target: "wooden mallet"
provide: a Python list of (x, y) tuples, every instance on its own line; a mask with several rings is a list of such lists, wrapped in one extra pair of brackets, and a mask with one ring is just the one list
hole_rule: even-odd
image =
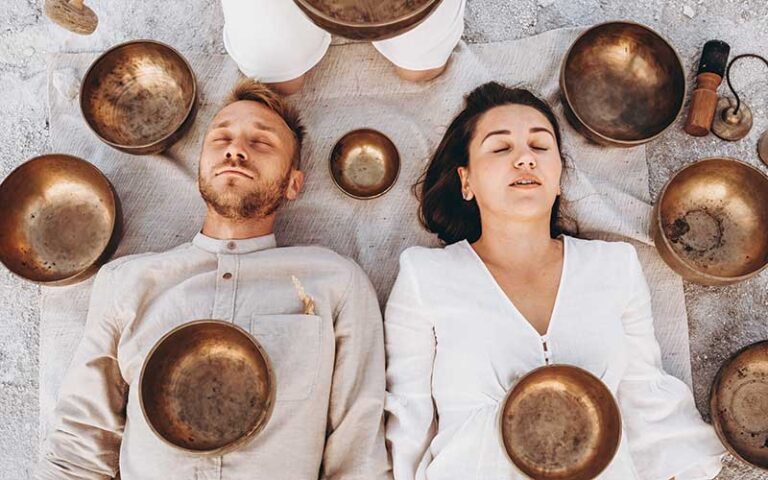
[(727, 43), (719, 40), (710, 40), (704, 45), (696, 79), (697, 84), (692, 97), (686, 123), (684, 128), (687, 133), (694, 136), (706, 136), (710, 131), (718, 101), (717, 90), (722, 81), (727, 66), (730, 47)]

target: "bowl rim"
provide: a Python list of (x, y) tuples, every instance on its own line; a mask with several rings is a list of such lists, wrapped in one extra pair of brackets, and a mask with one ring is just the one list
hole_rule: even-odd
[(340, 27), (346, 27), (366, 30), (392, 26), (400, 23), (409, 21), (421, 15), (429, 9), (436, 8), (444, 0), (429, 0), (421, 7), (405, 16), (385, 22), (360, 23), (338, 20), (325, 14), (325, 13), (311, 4), (306, 0), (293, 0), (302, 8), (308, 10), (311, 14), (319, 17), (323, 20), (334, 24)]
[[(333, 144), (328, 158), (329, 174), (335, 186), (344, 194), (354, 199), (361, 200), (372, 200), (383, 196), (387, 193), (394, 187), (398, 180), (401, 172), (402, 164), (402, 160), (400, 152), (396, 145), (389, 136), (376, 129), (368, 127), (364, 127), (351, 130), (344, 134)], [(382, 191), (374, 195), (363, 196), (354, 194), (344, 188), (334, 174), (333, 169), (334, 152), (339, 144), (345, 139), (352, 135), (362, 133), (371, 133), (385, 138), (393, 147), (397, 155), (397, 169), (394, 177), (391, 183)]]
[(665, 248), (676, 261), (678, 265), (695, 276), (714, 282), (713, 284), (717, 285), (737, 283), (753, 277), (768, 268), (768, 260), (759, 268), (751, 272), (736, 276), (723, 276), (715, 275), (695, 269), (686, 262), (676, 251), (673, 247), (672, 243), (664, 232), (661, 211), (661, 203), (668, 189), (676, 178), (682, 173), (690, 168), (706, 163), (717, 161), (722, 161), (745, 167), (757, 173), (761, 176), (768, 182), (768, 176), (758, 168), (741, 160), (732, 157), (722, 156), (714, 156), (696, 160), (681, 167), (672, 174), (659, 192), (654, 205), (652, 221), (659, 234), (657, 236), (661, 238)]
[(108, 187), (109, 197), (112, 203), (111, 211), (112, 215), (110, 226), (110, 238), (101, 250), (95, 261), (73, 274), (63, 278), (55, 280), (37, 280), (26, 277), (10, 268), (5, 262), (2, 256), (0, 256), (0, 263), (17, 278), (44, 286), (51, 286), (68, 285), (72, 280), (76, 279), (101, 263), (103, 255), (108, 251), (116, 233), (116, 228), (119, 222), (119, 199), (114, 186), (109, 179), (100, 169), (90, 162), (80, 157), (74, 155), (63, 153), (48, 153), (33, 157), (25, 161), (13, 169), (0, 183), (0, 191), (2, 190), (6, 182), (11, 178), (16, 175), (30, 164), (46, 160), (50, 158), (59, 158), (68, 161), (72, 161), (92, 170), (97, 174), (97, 177), (104, 181)]
[[(268, 424), (272, 416), (276, 401), (277, 380), (271, 360), (264, 348), (252, 334), (233, 322), (213, 319), (202, 319), (181, 323), (167, 332), (158, 340), (154, 344), (143, 360), (137, 387), (140, 407), (144, 420), (158, 439), (175, 450), (202, 457), (220, 456), (238, 449), (256, 437)], [(159, 348), (169, 337), (187, 328), (205, 324), (222, 326), (228, 328), (232, 328), (250, 341), (264, 358), (268, 378), (271, 386), (267, 400), (267, 406), (263, 421), (234, 441), (226, 445), (210, 450), (196, 450), (183, 447), (172, 442), (159, 433), (150, 419), (145, 406), (143, 388), (146, 370), (150, 360)]]
[[(115, 45), (109, 48), (99, 55), (89, 66), (82, 78), (80, 86), (79, 99), (81, 114), (86, 124), (93, 133), (103, 142), (112, 147), (124, 151), (130, 151), (151, 148), (163, 143), (175, 134), (182, 127), (194, 110), (197, 101), (198, 87), (196, 75), (189, 62), (180, 52), (173, 47), (163, 42), (150, 39), (139, 39), (123, 42)], [(166, 49), (181, 60), (190, 74), (192, 81), (192, 94), (184, 116), (173, 129), (163, 137), (149, 143), (138, 145), (130, 145), (113, 142), (107, 139), (99, 133), (91, 122), (86, 114), (84, 106), (84, 94), (87, 81), (95, 67), (110, 54), (118, 50), (136, 44), (152, 44), (160, 47)]]
[[(682, 113), (688, 93), (687, 77), (684, 64), (679, 54), (672, 44), (663, 36), (655, 30), (641, 23), (625, 20), (612, 20), (593, 25), (579, 34), (566, 51), (561, 62), (560, 75), (560, 88), (565, 100), (564, 107), (570, 110), (583, 128), (604, 142), (629, 147), (638, 146), (654, 140), (663, 134), (675, 123)], [(596, 30), (612, 25), (625, 25), (642, 28), (657, 37), (668, 46), (673, 53), (680, 67), (683, 89), (678, 110), (668, 124), (658, 132), (652, 136), (636, 140), (625, 140), (615, 139), (596, 131), (593, 127), (586, 123), (573, 106), (572, 100), (568, 90), (565, 78), (566, 65), (574, 48), (584, 36)]]

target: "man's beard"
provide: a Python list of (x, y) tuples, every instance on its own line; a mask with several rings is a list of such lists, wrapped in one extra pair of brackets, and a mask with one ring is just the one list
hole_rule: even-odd
[(258, 219), (268, 217), (277, 211), (284, 201), (284, 194), (290, 181), (290, 171), (279, 180), (266, 182), (256, 185), (251, 191), (242, 193), (234, 191), (217, 192), (211, 184), (208, 178), (199, 177), (199, 190), (204, 201), (220, 215), (226, 218), (235, 220)]

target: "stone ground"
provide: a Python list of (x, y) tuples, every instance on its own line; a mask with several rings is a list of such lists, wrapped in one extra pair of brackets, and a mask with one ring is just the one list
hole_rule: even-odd
[[(0, 9), (0, 90), (4, 95), (0, 117), (0, 179), (27, 158), (50, 151), (46, 90), (46, 55), (53, 52), (99, 51), (119, 42), (139, 38), (151, 38), (170, 43), (183, 52), (224, 53), (220, 33), (222, 18), (218, 0), (176, 0), (154, 1), (90, 0), (91, 6), (102, 15), (99, 30), (90, 37), (78, 37), (52, 25), (42, 14), (43, 0), (3, 0)], [(649, 25), (674, 43), (692, 79), (702, 44), (708, 39), (719, 38), (731, 43), (733, 54), (749, 52), (768, 54), (768, 3), (764, 0), (647, 0), (640, 2), (624, 2), (617, 0), (468, 0), (465, 40), (472, 43), (514, 39), (562, 27), (587, 25), (622, 18)], [(12, 277), (5, 269), (0, 269), (0, 464), (0, 479), (16, 480), (30, 478), (38, 453), (38, 402), (39, 288)], [(738, 348), (768, 337), (768, 274), (726, 289), (686, 285), (695, 393), (699, 408), (706, 413), (709, 386), (721, 362)], [(730, 145), (713, 138), (695, 139), (682, 133), (681, 122), (648, 148), (652, 190), (655, 195), (671, 173), (692, 160), (715, 155), (733, 156), (758, 166), (755, 146), (758, 135), (768, 127), (768, 84), (761, 64), (747, 61), (737, 68), (735, 84), (754, 111), (755, 125), (750, 137)], [(768, 474), (730, 459), (719, 479), (767, 479)]]

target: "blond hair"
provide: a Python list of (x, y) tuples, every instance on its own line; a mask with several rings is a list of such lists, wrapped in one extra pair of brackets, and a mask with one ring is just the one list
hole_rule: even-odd
[(253, 101), (261, 104), (278, 114), (284, 121), (292, 132), (295, 140), (294, 153), (292, 164), (295, 169), (300, 169), (301, 151), (305, 130), (298, 113), (293, 107), (287, 105), (283, 97), (268, 86), (260, 82), (250, 78), (240, 78), (225, 100), (223, 107), (227, 106), (238, 101)]

